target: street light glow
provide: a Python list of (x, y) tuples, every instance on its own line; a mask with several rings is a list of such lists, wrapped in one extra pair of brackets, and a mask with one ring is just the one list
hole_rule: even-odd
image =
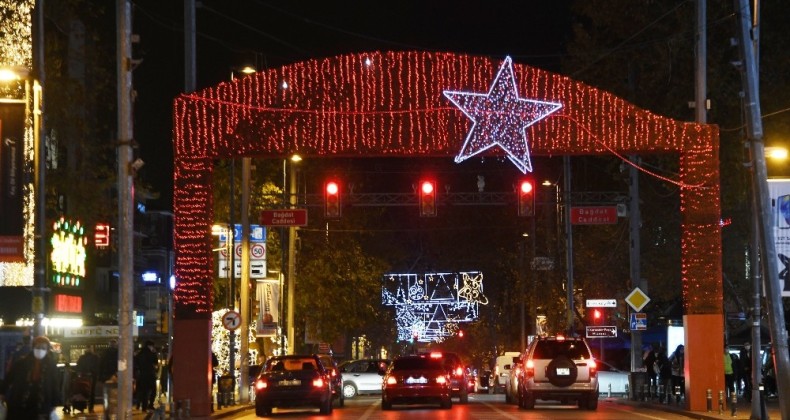
[(774, 160), (787, 160), (788, 156), (788, 150), (783, 147), (777, 147), (769, 146), (764, 148), (764, 151), (766, 158)]

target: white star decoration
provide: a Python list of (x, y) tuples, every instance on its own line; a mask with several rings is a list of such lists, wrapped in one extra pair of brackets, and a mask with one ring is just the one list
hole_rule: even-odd
[(529, 154), (526, 129), (561, 108), (563, 104), (519, 98), (512, 66), (512, 59), (508, 56), (503, 63), (487, 94), (452, 91), (444, 91), (443, 94), (468, 117), (474, 122), (459, 153), (455, 158), (455, 162), (459, 163), (492, 147), (498, 146), (506, 152), (508, 157), (522, 173), (532, 172), (532, 167)]

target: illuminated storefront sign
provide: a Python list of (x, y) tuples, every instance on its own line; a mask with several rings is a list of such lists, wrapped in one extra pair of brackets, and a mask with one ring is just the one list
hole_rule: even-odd
[(78, 296), (69, 295), (61, 294), (55, 294), (53, 297), (53, 307), (54, 311), (64, 313), (82, 313), (82, 297)]
[(52, 281), (55, 285), (62, 286), (70, 286), (74, 287), (79, 286), (85, 276), (86, 251), (87, 239), (85, 235), (84, 230), (79, 221), (73, 223), (62, 218), (54, 223), (53, 230), (54, 232), (51, 238), (52, 251), (51, 256)]

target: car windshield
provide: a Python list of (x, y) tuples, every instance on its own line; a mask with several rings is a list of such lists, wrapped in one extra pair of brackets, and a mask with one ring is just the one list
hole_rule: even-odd
[(588, 359), (590, 356), (586, 346), (582, 342), (572, 341), (542, 341), (537, 343), (536, 347), (532, 356), (535, 359), (553, 359), (560, 355), (564, 355), (572, 359)]
[(429, 358), (419, 358), (415, 357), (413, 358), (409, 358), (397, 359), (393, 364), (393, 370), (442, 370), (441, 360)]

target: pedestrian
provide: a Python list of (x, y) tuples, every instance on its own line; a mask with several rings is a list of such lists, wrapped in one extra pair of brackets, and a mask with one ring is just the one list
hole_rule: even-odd
[(672, 388), (671, 392), (674, 392), (674, 387), (679, 387), (680, 396), (685, 394), (685, 388), (684, 345), (681, 344), (676, 347), (676, 349), (669, 358), (669, 362), (671, 369), (671, 375), (672, 379), (671, 384)]
[(732, 362), (733, 375), (734, 383), (734, 387), (733, 391), (739, 395), (742, 388), (741, 382), (742, 378), (742, 370), (741, 363), (739, 358), (738, 353), (730, 353), (730, 355)]
[(90, 387), (87, 404), (88, 412), (92, 414), (95, 401), (95, 393), (96, 385), (99, 373), (100, 359), (98, 355), (94, 351), (94, 345), (88, 345), (85, 351), (77, 360), (76, 370), (81, 379), (89, 381)]
[(723, 352), (724, 375), (725, 387), (725, 398), (730, 396), (733, 391), (734, 393), (734, 373), (732, 363), (732, 359), (726, 345), (724, 345)]
[(32, 340), (32, 351), (14, 362), (4, 382), (0, 388), (0, 401), (5, 401), (7, 408), (7, 418), (11, 420), (18, 419), (38, 419), (49, 420), (56, 406), (61, 405), (61, 398), (56, 363), (51, 351), (49, 339), (43, 335)]
[(156, 395), (156, 381), (158, 370), (158, 358), (153, 341), (148, 340), (135, 357), (134, 363), (137, 381), (136, 384), (138, 408), (143, 411), (153, 410), (153, 405)]
[(118, 357), (118, 343), (116, 339), (110, 340), (107, 348), (103, 352), (100, 358), (99, 375), (99, 380), (105, 382), (115, 377), (117, 373)]
[(646, 370), (649, 381), (649, 386), (657, 386), (657, 375), (655, 369), (655, 365), (657, 358), (656, 349), (654, 345), (646, 346), (642, 356), (643, 364)]
[(747, 402), (751, 402), (752, 396), (752, 370), (751, 347), (750, 343), (746, 342), (741, 350), (739, 355), (741, 370), (741, 377), (743, 381), (743, 397)]

